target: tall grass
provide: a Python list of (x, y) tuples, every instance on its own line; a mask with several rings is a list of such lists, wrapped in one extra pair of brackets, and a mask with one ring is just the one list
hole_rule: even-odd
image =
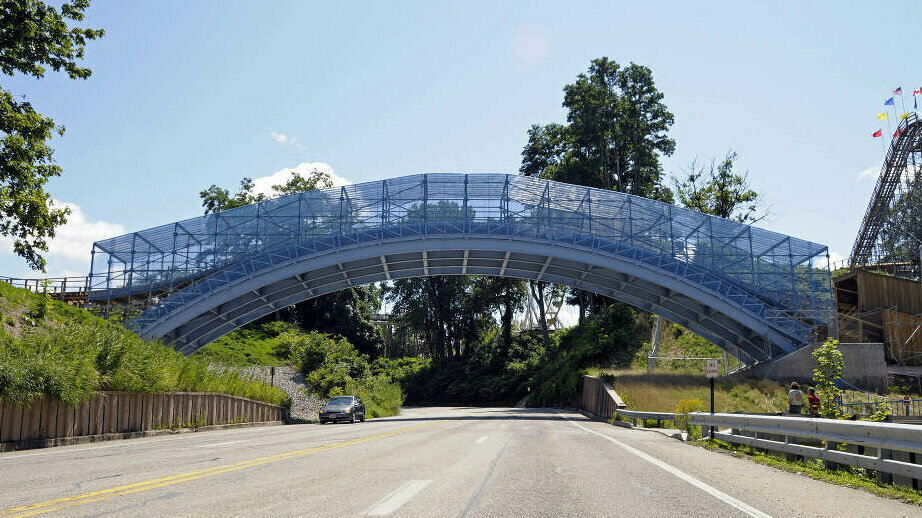
[[(702, 375), (694, 376), (679, 374), (646, 374), (639, 371), (611, 371), (605, 377), (611, 381), (614, 389), (625, 401), (632, 410), (663, 412), (673, 412), (681, 400), (698, 399), (705, 402), (705, 406), (709, 407), (710, 395), (709, 380)], [(715, 412), (734, 412), (771, 413), (784, 411), (787, 407), (787, 390), (783, 384), (769, 380), (753, 380), (730, 378), (717, 380), (715, 387)]]
[(231, 372), (217, 372), (210, 370), (204, 362), (187, 358), (159, 343), (146, 342), (126, 329), (54, 301), (47, 317), (20, 337), (0, 331), (0, 396), (16, 404), (25, 404), (42, 395), (52, 396), (67, 404), (73, 405), (89, 399), (98, 391), (122, 391), (145, 392), (183, 391), (216, 392), (246, 397), (278, 405), (286, 405), (290, 403), (284, 391)]

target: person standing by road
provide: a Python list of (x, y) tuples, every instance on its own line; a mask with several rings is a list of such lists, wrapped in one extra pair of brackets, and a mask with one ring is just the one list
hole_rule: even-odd
[(815, 392), (815, 388), (808, 388), (808, 397), (809, 413), (815, 415), (819, 415), (820, 405), (820, 398)]
[(796, 414), (800, 414), (802, 409), (803, 401), (803, 393), (800, 389), (800, 386), (796, 381), (791, 383), (791, 388), (788, 393), (789, 407), (789, 413)]

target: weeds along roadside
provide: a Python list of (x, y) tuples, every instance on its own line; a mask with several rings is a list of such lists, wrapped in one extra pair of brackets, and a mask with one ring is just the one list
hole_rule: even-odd
[(69, 405), (76, 405), (91, 398), (99, 391), (162, 392), (179, 391), (211, 392), (235, 395), (282, 406), (289, 404), (288, 396), (279, 389), (231, 372), (215, 372), (200, 360), (185, 357), (158, 342), (146, 342), (130, 331), (78, 309), (0, 282), (0, 314), (4, 315), (0, 329), (0, 396), (15, 404), (24, 405), (43, 395), (53, 397)]

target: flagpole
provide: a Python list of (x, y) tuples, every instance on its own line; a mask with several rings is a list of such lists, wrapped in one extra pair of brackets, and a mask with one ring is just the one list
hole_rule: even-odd
[(901, 99), (901, 103), (903, 110), (904, 113), (906, 113), (904, 97), (903, 99), (902, 91), (900, 95)]

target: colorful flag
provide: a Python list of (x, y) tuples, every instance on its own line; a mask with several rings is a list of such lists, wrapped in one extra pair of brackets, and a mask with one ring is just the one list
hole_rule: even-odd
[(891, 97), (883, 104), (886, 105), (894, 105), (894, 99), (895, 98)]
[(888, 116), (886, 112), (882, 113), (877, 114), (877, 118), (880, 120), (887, 120), (888, 118)]
[(897, 129), (893, 134), (893, 138), (897, 138), (900, 136), (901, 132), (901, 131), (898, 127)]
[(900, 120), (904, 120), (908, 118), (908, 113), (904, 113), (899, 116)]
[(894, 95), (902, 95), (902, 92), (901, 87), (897, 87), (893, 92)]
[(918, 110), (918, 100), (914, 98), (914, 110)]
[(913, 95), (914, 97), (920, 95), (921, 92), (922, 94), (922, 88), (918, 89), (920, 90), (915, 90), (913, 91)]
[(872, 137), (881, 137), (882, 135), (882, 129), (879, 129), (879, 130), (873, 133)]

